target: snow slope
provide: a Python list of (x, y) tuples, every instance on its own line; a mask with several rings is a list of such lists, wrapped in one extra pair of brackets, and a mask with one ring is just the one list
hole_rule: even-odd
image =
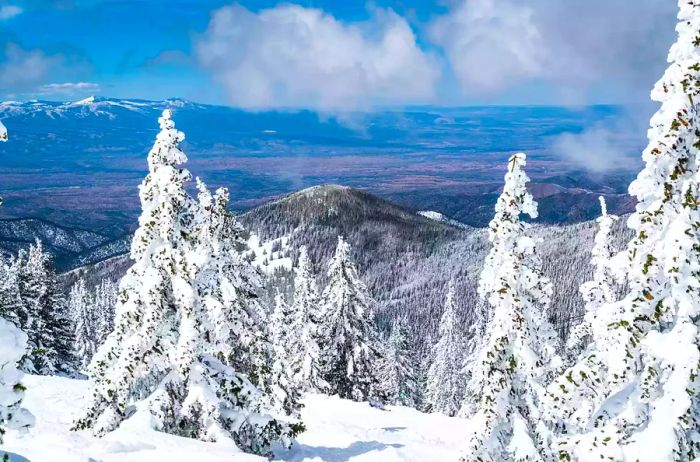
[[(84, 432), (71, 432), (69, 428), (74, 417), (81, 407), (90, 382), (57, 377), (26, 376), (23, 381), (28, 388), (23, 405), (37, 417), (37, 425), (26, 434), (9, 431), (1, 450), (22, 456), (31, 462), (189, 462), (262, 462), (266, 459), (240, 453), (228, 444), (208, 443), (173, 436), (149, 430), (146, 422), (128, 421), (116, 431), (102, 439), (97, 439)], [(412, 462), (457, 460), (466, 430), (466, 421), (437, 414), (424, 414), (409, 408), (391, 407), (386, 410), (375, 409), (364, 403), (358, 403), (321, 395), (312, 395), (306, 398), (302, 416), (308, 430), (298, 438), (298, 442), (293, 448), (279, 453), (280, 460), (296, 462)], [(16, 461), (24, 461), (20, 458), (12, 457)]]

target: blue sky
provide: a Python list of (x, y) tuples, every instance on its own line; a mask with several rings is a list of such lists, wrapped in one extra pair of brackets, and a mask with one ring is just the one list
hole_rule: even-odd
[(630, 0), (487, 0), (405, 1), (309, 0), (286, 3), (272, 1), (174, 0), (168, 1), (142, 0), (12, 0), (0, 4), (0, 99), (76, 99), (91, 95), (151, 99), (176, 97), (253, 109), (306, 107), (323, 111), (363, 110), (377, 107), (414, 105), (639, 103), (647, 99), (650, 87), (663, 71), (666, 52), (674, 37), (675, 6), (671, 0), (635, 0), (635, 9), (629, 9)]

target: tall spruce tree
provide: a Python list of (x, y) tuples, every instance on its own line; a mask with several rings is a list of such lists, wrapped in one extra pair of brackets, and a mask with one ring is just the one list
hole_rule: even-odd
[(96, 319), (96, 345), (99, 346), (103, 344), (108, 336), (114, 329), (114, 312), (117, 301), (118, 285), (109, 279), (103, 279), (95, 289), (93, 300)]
[(379, 393), (387, 403), (417, 408), (421, 402), (421, 394), (418, 373), (418, 363), (409, 338), (405, 318), (400, 318), (393, 322), (390, 335), (384, 346), (379, 369), (379, 383), (378, 387)]
[(523, 460), (534, 461), (547, 460), (550, 456), (548, 445), (550, 438), (546, 429), (538, 423), (545, 387), (562, 360), (556, 355), (557, 337), (545, 314), (552, 294), (552, 284), (542, 274), (534, 240), (526, 234), (527, 225), (519, 220), (522, 213), (537, 218), (537, 205), (525, 187), (529, 179), (523, 169), (526, 163), (526, 156), (521, 153), (510, 157), (503, 192), (496, 203), (496, 214), (489, 226), (489, 239), (493, 247), (487, 257), (479, 284), (479, 293), (493, 308), (492, 319), (485, 332), (483, 341), (476, 353), (477, 357), (467, 389), (466, 399), (475, 401), (466, 407), (475, 410), (469, 421), (471, 426), (468, 443), (461, 460), (470, 462)]
[(335, 253), (330, 263), (328, 274), (329, 282), (322, 295), (322, 306), (323, 320), (320, 332), (324, 378), (329, 385), (328, 391), (343, 398), (361, 401), (375, 398), (376, 387), (378, 382), (377, 369), (379, 356), (378, 345), (378, 336), (374, 323), (373, 303), (364, 284), (360, 279), (350, 253), (350, 245), (339, 236)]
[(559, 458), (565, 460), (665, 461), (693, 461), (700, 457), (700, 158), (700, 5), (697, 1), (679, 0), (678, 40), (671, 48), (669, 55), (670, 66), (652, 92), (652, 99), (662, 104), (651, 120), (648, 146), (642, 155), (646, 165), (628, 190), (638, 201), (635, 213), (629, 218), (628, 225), (636, 233), (627, 248), (629, 293), (621, 301), (600, 306), (592, 333), (593, 341), (579, 358), (549, 390), (548, 417), (552, 425), (562, 427)]
[(170, 433), (212, 441), (231, 439), (244, 450), (267, 455), (273, 442), (293, 436), (300, 428), (276, 420), (268, 413), (269, 397), (248, 380), (248, 376), (234, 365), (239, 344), (232, 344), (232, 326), (243, 329), (241, 313), (246, 307), (229, 299), (236, 296), (236, 287), (229, 278), (231, 260), (216, 253), (222, 246), (214, 238), (227, 230), (227, 193), (221, 190), (215, 199), (200, 184), (200, 204), (186, 193), (185, 184), (190, 178), (189, 171), (179, 167), (187, 158), (178, 146), (185, 136), (176, 130), (168, 109), (159, 120), (161, 130), (148, 156), (149, 174), (141, 185), (140, 194), (143, 211), (132, 243), (131, 256), (135, 262), (121, 282), (114, 329), (96, 355), (91, 366), (95, 385), (87, 412), (75, 425), (76, 429), (91, 428), (97, 435), (109, 432), (131, 415), (132, 406), (140, 399), (143, 403), (138, 412), (148, 412), (155, 428)]
[(319, 326), (321, 320), (319, 295), (306, 246), (301, 246), (294, 279), (294, 298), (290, 309), (292, 316), (290, 333), (288, 337), (289, 361), (293, 380), (303, 389), (309, 391), (325, 391), (329, 385), (324, 380), (320, 361), (321, 355), (318, 338)]
[(84, 281), (81, 277), (71, 289), (68, 299), (68, 309), (71, 314), (75, 328), (74, 339), (74, 349), (82, 368), (85, 368), (90, 362), (98, 346), (98, 314), (96, 311), (94, 301), (88, 292)]
[(601, 195), (599, 199), (601, 206), (601, 215), (597, 220), (599, 228), (594, 240), (591, 262), (594, 269), (593, 279), (581, 285), (580, 292), (585, 302), (585, 312), (583, 321), (575, 327), (567, 341), (567, 357), (573, 361), (577, 360), (580, 354), (591, 341), (593, 325), (595, 323), (599, 307), (614, 301), (615, 295), (613, 288), (614, 278), (610, 264), (615, 253), (610, 240), (610, 234), (613, 224), (619, 217), (608, 214), (605, 200)]
[(440, 322), (437, 343), (433, 346), (430, 357), (430, 365), (427, 372), (426, 387), (426, 403), (429, 410), (453, 416), (458, 412), (464, 393), (464, 377), (463, 373), (464, 349), (463, 335), (459, 328), (459, 323), (457, 318), (454, 281), (450, 280), (445, 299), (443, 311)]
[(30, 246), (20, 270), (19, 289), (27, 319), (22, 327), (28, 335), (30, 351), (24, 365), (26, 371), (45, 375), (56, 374), (74, 374), (79, 364), (73, 350), (74, 340), (74, 329), (63, 293), (60, 287), (51, 258), (44, 250), (41, 242), (37, 240), (35, 244)]

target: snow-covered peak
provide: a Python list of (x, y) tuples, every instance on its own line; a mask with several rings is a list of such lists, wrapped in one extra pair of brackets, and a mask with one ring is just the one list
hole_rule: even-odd
[(94, 103), (95, 102), (95, 98), (94, 96), (90, 96), (90, 97), (77, 101), (71, 103), (67, 103), (68, 106), (81, 106), (90, 105)]
[(416, 213), (418, 215), (431, 220), (452, 225), (461, 228), (467, 228), (469, 226), (456, 220), (450, 218), (439, 212), (435, 211), (420, 211)]

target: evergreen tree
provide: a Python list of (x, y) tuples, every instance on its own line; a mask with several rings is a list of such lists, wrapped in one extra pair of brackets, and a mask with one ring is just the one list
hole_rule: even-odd
[(700, 457), (700, 183), (700, 135), (700, 2), (679, 0), (678, 41), (672, 46), (669, 56), (670, 66), (652, 92), (652, 98), (662, 104), (652, 119), (648, 146), (642, 155), (646, 165), (630, 187), (630, 192), (639, 202), (627, 225), (636, 233), (627, 248), (629, 293), (622, 300), (599, 307), (592, 331), (592, 342), (571, 368), (549, 388), (548, 419), (562, 428), (560, 460), (675, 461), (692, 461)]
[(176, 129), (167, 109), (159, 120), (161, 130), (148, 157), (149, 173), (139, 189), (143, 212), (132, 242), (131, 256), (135, 262), (121, 282), (114, 329), (96, 355), (91, 366), (95, 383), (92, 399), (86, 414), (76, 422), (76, 428), (91, 428), (97, 435), (111, 431), (130, 415), (130, 407), (141, 399), (140, 412), (148, 412), (155, 428), (170, 433), (212, 441), (232, 439), (242, 450), (269, 455), (272, 442), (292, 436), (304, 427), (291, 426), (276, 420), (268, 413), (269, 399), (234, 363), (240, 358), (235, 350), (241, 343), (226, 342), (245, 328), (243, 312), (248, 308), (235, 298), (245, 276), (233, 272), (230, 256), (217, 253), (226, 250), (226, 240), (220, 242), (215, 238), (228, 232), (227, 193), (221, 190), (214, 199), (200, 184), (200, 203), (186, 193), (185, 184), (190, 178), (189, 171), (179, 167), (187, 158), (178, 146), (185, 136)]
[(101, 346), (114, 328), (114, 311), (117, 301), (118, 285), (108, 279), (103, 279), (95, 289), (93, 300), (96, 319), (96, 342), (97, 346)]
[(83, 279), (79, 279), (75, 285), (71, 288), (68, 301), (68, 307), (74, 321), (75, 331), (74, 337), (75, 341), (74, 348), (82, 368), (85, 368), (90, 362), (97, 348), (98, 341), (97, 322), (94, 302), (91, 298), (87, 290)]
[(379, 357), (377, 336), (373, 319), (373, 302), (368, 295), (366, 287), (359, 278), (355, 265), (350, 254), (350, 246), (339, 236), (334, 256), (330, 263), (328, 272), (329, 282), (322, 295), (322, 305), (323, 321), (320, 332), (324, 378), (329, 385), (329, 392), (344, 398), (359, 401), (373, 399), (378, 379), (376, 375)]
[(462, 371), (464, 355), (463, 335), (459, 330), (456, 309), (454, 281), (451, 280), (445, 298), (443, 313), (440, 322), (437, 342), (433, 347), (430, 357), (431, 361), (427, 374), (426, 399), (429, 411), (443, 413), (447, 415), (454, 416), (459, 410), (464, 391), (464, 377)]
[(276, 401), (282, 403), (282, 407), (286, 413), (297, 416), (300, 406), (301, 386), (292, 379), (293, 371), (290, 364), (290, 341), (293, 336), (292, 313), (289, 306), (279, 292), (275, 297), (275, 306), (270, 320), (271, 330), (271, 336), (273, 343), (273, 365), (272, 370), (275, 383), (272, 390), (276, 397)]
[(516, 154), (510, 158), (503, 192), (497, 202), (495, 216), (489, 226), (489, 239), (493, 246), (487, 257), (479, 285), (479, 293), (493, 308), (492, 319), (484, 334), (483, 342), (477, 350), (477, 356), (467, 389), (466, 399), (475, 401), (465, 406), (474, 410), (468, 444), (462, 457), (462, 461), (532, 461), (547, 460), (549, 453), (548, 445), (550, 437), (538, 422), (544, 391), (548, 381), (561, 362), (556, 353), (557, 337), (545, 314), (552, 292), (551, 282), (542, 275), (540, 262), (535, 253), (535, 241), (526, 234), (527, 225), (519, 220), (523, 212), (533, 218), (537, 218), (537, 205), (525, 188), (529, 179), (523, 170), (526, 160), (524, 154)]
[(583, 322), (573, 330), (567, 342), (567, 357), (574, 361), (591, 341), (593, 325), (595, 321), (598, 308), (602, 305), (612, 303), (615, 297), (612, 285), (614, 278), (610, 267), (610, 263), (615, 253), (610, 242), (609, 237), (613, 223), (619, 218), (613, 215), (608, 215), (605, 200), (601, 195), (600, 200), (602, 214), (597, 220), (599, 227), (592, 251), (591, 263), (594, 269), (593, 279), (581, 285), (580, 292), (586, 304)]
[(22, 262), (20, 258), (12, 258), (7, 261), (3, 261), (0, 267), (0, 318), (3, 318), (11, 322), (16, 326), (21, 328), (27, 324), (28, 314), (25, 307), (19, 290)]
[(418, 363), (412, 350), (406, 327), (406, 322), (404, 318), (400, 318), (393, 323), (391, 332), (383, 350), (383, 356), (380, 363), (378, 393), (383, 397), (385, 401), (391, 404), (413, 407), (418, 407), (420, 402), (420, 393), (418, 379)]
[(244, 257), (245, 242), (242, 228), (236, 217), (228, 212), (228, 190), (220, 189), (213, 197), (202, 182), (198, 180), (200, 210), (202, 211), (199, 228), (198, 251), (205, 263), (198, 272), (198, 293), (202, 294), (202, 301), (211, 315), (219, 348), (228, 365), (247, 375), (254, 385), (260, 388), (269, 399), (269, 406), (281, 413), (296, 415), (300, 407), (299, 392), (289, 377), (285, 359), (279, 358), (276, 354), (267, 317), (258, 295), (262, 289), (261, 275)]
[(50, 257), (43, 249), (42, 242), (38, 241), (30, 247), (22, 266), (19, 281), (19, 289), (27, 318), (23, 327), (29, 338), (30, 351), (24, 367), (27, 371), (42, 374), (74, 374), (78, 365), (78, 361), (73, 352), (74, 338), (74, 329), (69, 315), (64, 296), (61, 289)]
[(294, 298), (291, 308), (292, 317), (290, 333), (288, 337), (289, 361), (293, 380), (302, 388), (309, 391), (325, 391), (328, 386), (323, 377), (320, 361), (321, 354), (318, 339), (319, 324), (321, 319), (319, 295), (306, 247), (301, 246), (294, 279)]

